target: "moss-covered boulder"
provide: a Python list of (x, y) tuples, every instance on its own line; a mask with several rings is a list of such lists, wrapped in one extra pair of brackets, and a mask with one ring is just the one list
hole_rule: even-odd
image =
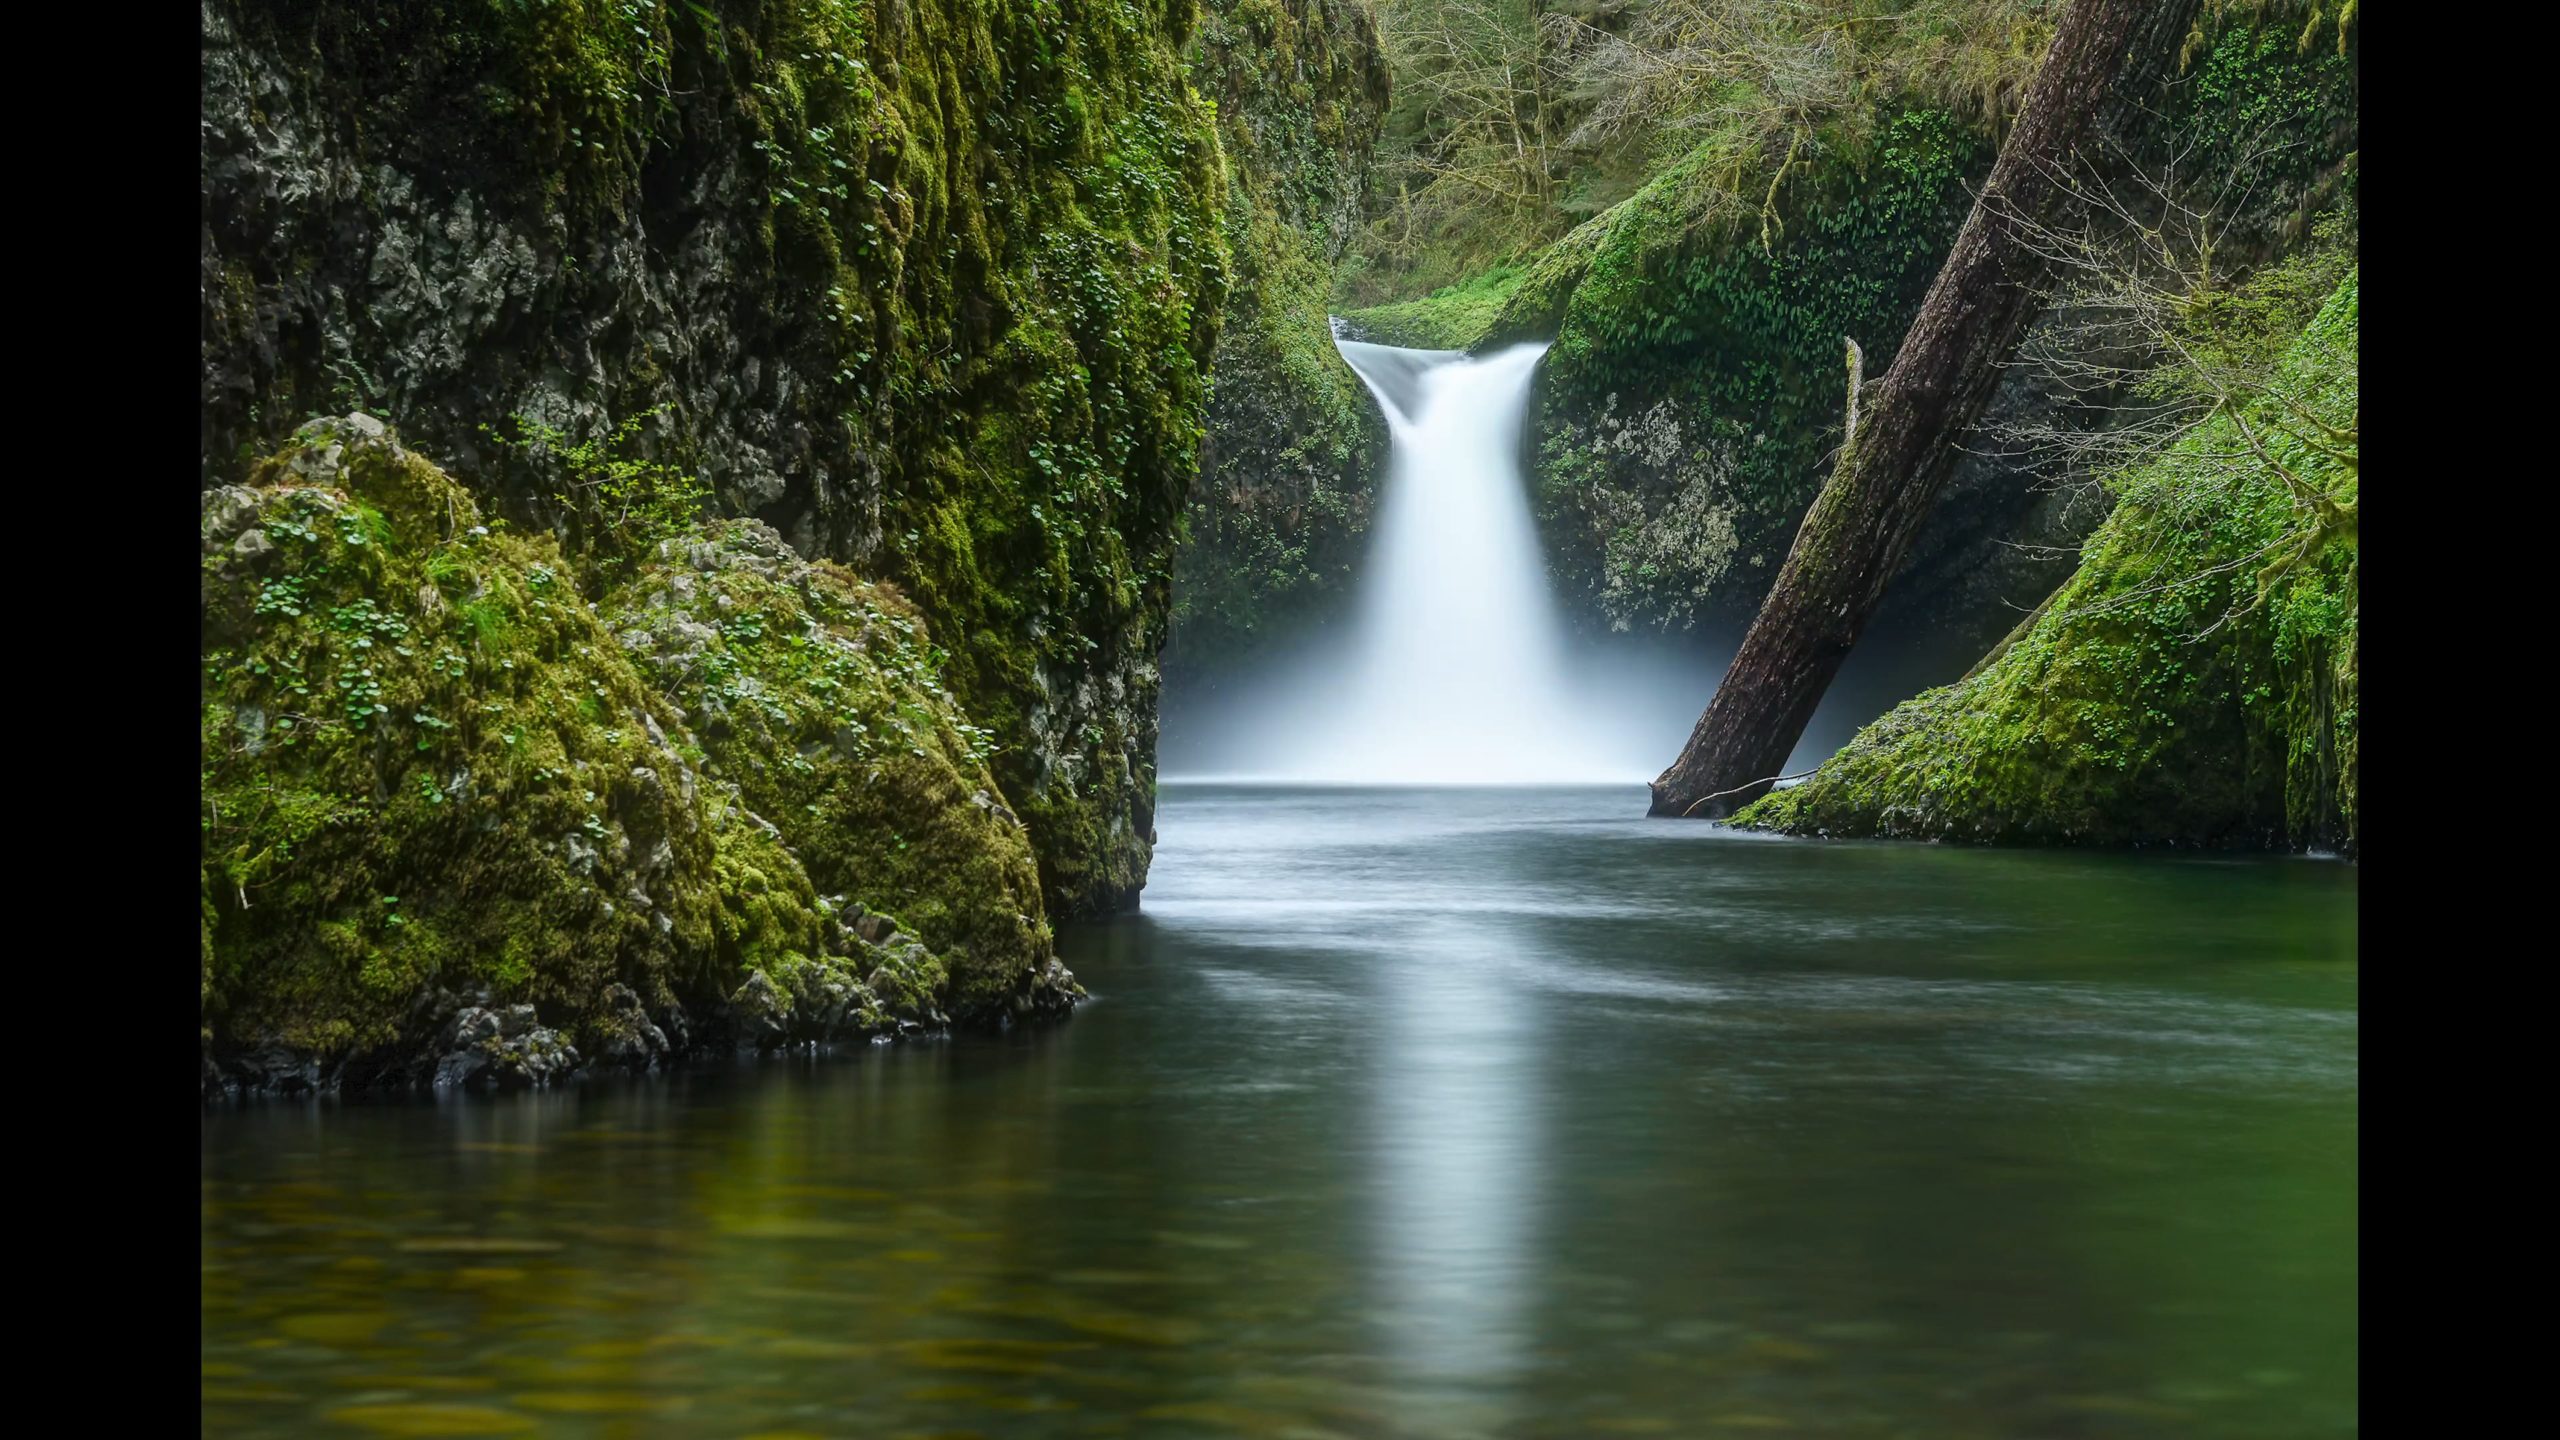
[[(732, 778), (707, 772), (683, 704), (657, 685), (655, 648), (627, 646), (601, 619), (550, 536), (516, 534), (376, 420), (357, 416), (311, 425), (237, 484), (206, 491), (202, 509), (202, 1023), (209, 1082), (426, 1080), (459, 1053), (523, 1076), (558, 1073), (584, 1057), (649, 1065), (699, 1043), (816, 1041), (941, 1023), (946, 1007), (994, 1018), (1057, 1005), (1073, 983), (1048, 957), (1020, 828), (948, 790), (901, 780), (918, 838), (1002, 833), (982, 857), (955, 856), (941, 909), (894, 865), (852, 874), (845, 848), (816, 845), (845, 899), (823, 897), (782, 829), (757, 815)], [(740, 687), (784, 714), (806, 714), (839, 668), (823, 660), (797, 672), (777, 660)], [(955, 964), (859, 899), (882, 892), (950, 938)], [(739, 631), (783, 606), (749, 580), (698, 582), (712, 611), (726, 593), (764, 602), (733, 617)], [(987, 922), (970, 909), (990, 873), (1033, 906)], [(780, 567), (779, 545), (739, 547), (720, 534), (704, 546)], [(917, 706), (913, 692), (875, 680), (863, 704)], [(882, 643), (880, 665), (921, 665), (922, 651)], [(811, 618), (802, 630), (829, 657), (840, 633)], [(707, 670), (762, 652), (742, 642), (705, 657)], [(673, 588), (652, 568), (633, 593)], [(906, 714), (865, 709), (893, 733)], [(937, 745), (953, 735), (944, 711), (931, 722)], [(759, 794), (804, 795), (757, 778)]]
[(2170, 451), (2120, 482), (2120, 502), (2092, 539), (2075, 575), (2007, 642), (1960, 683), (1918, 696), (1870, 726), (1808, 779), (1743, 809), (1734, 824), (1793, 833), (2053, 844), (2329, 848), (2352, 854), (2357, 847), (2358, 485), (2352, 437), (2356, 424), (2357, 281), (2351, 271), (2286, 355), (2267, 394), (2190, 432)]
[(1021, 1004), (1052, 959), (1030, 838), (986, 767), (994, 739), (962, 715), (942, 679), (947, 659), (914, 609), (888, 587), (872, 584), (831, 563), (805, 561), (760, 521), (730, 521), (661, 546), (659, 557), (606, 600), (602, 617), (649, 682), (678, 707), (702, 749), (705, 774), (733, 785), (751, 810), (768, 819), (819, 890), (911, 931), (951, 967), (951, 1007), (966, 1016)]
[(420, 457), (361, 421), (315, 427), (239, 485), (207, 492), (203, 513), (204, 886), (214, 910), (205, 1010), (229, 1030), (329, 1054), (366, 1050), (396, 1040), (412, 1002), (432, 986), (482, 986), (574, 1017), (620, 980), (661, 998), (711, 984), (718, 919), (712, 826), (695, 775), (669, 732), (681, 724), (598, 624), (551, 540), (493, 531), (469, 496)]

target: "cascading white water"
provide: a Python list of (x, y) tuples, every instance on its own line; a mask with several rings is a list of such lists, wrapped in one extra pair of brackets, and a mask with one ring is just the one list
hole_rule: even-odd
[(1311, 708), (1268, 758), (1292, 778), (1349, 783), (1523, 783), (1624, 780), (1629, 769), (1599, 756), (1567, 683), (1561, 629), (1549, 591), (1518, 459), (1531, 376), (1547, 346), (1526, 343), (1483, 358), (1341, 341), (1340, 352), (1380, 400), (1393, 444), (1349, 657), (1338, 660), (1329, 701)]

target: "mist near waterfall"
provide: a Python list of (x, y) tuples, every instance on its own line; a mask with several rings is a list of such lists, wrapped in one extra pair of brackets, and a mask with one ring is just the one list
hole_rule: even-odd
[(1520, 461), (1529, 388), (1546, 345), (1523, 344), (1481, 357), (1345, 341), (1338, 348), (1381, 404), (1392, 446), (1350, 626), (1315, 639), (1219, 709), (1213, 743), (1174, 747), (1200, 771), (1177, 778), (1253, 778), (1324, 784), (1614, 784), (1648, 781), (1674, 753), (1712, 688), (1717, 669), (1605, 648), (1574, 655), (1550, 589)]

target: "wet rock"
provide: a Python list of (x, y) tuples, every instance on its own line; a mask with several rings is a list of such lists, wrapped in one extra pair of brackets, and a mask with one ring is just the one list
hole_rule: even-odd
[(1076, 1003), (1088, 994), (1062, 962), (1052, 958), (1014, 998), (1011, 1018), (1022, 1020), (1063, 1018), (1071, 1014)]
[(478, 1003), (462, 1009), (444, 1026), (431, 1081), (436, 1088), (520, 1088), (541, 1086), (575, 1071), (582, 1057), (557, 1031), (539, 1025), (533, 1006), (517, 1005), (496, 1009)]
[(793, 1040), (822, 1044), (831, 1039), (853, 1007), (858, 987), (840, 976), (828, 973), (807, 982), (790, 1019)]
[(766, 973), (758, 972), (750, 977), (729, 999), (732, 1020), (741, 1038), (761, 1050), (769, 1049), (789, 1039), (790, 1002)]
[(268, 1094), (288, 1096), (312, 1093), (328, 1087), (329, 1079), (317, 1058), (270, 1038), (251, 1049), (230, 1055), (208, 1066), (219, 1073), (208, 1084), (208, 1093), (217, 1090), (233, 1096)]
[(202, 548), (206, 555), (217, 554), (234, 544), (244, 531), (256, 523), (262, 511), (262, 501), (256, 493), (244, 486), (226, 485), (203, 493), (200, 503)]
[(665, 1030), (651, 1021), (636, 992), (624, 984), (608, 985), (601, 996), (601, 1014), (592, 1022), (597, 1058), (606, 1064), (637, 1071), (653, 1069), (670, 1057), (674, 1049)]

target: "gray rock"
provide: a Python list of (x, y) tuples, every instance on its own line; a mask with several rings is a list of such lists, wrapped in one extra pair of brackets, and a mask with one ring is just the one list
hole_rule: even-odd
[(443, 1047), (449, 1050), (474, 1048), (502, 1037), (501, 1017), (489, 1009), (475, 1005), (461, 1010), (447, 1026)]
[(670, 1057), (671, 1046), (666, 1032), (650, 1020), (637, 994), (624, 984), (608, 985), (602, 996), (601, 1012), (592, 1025), (598, 1039), (598, 1057), (607, 1063), (635, 1070), (652, 1069)]
[(768, 1049), (788, 1039), (790, 1003), (764, 972), (756, 972), (731, 996), (729, 1005), (740, 1035), (759, 1049)]
[(246, 487), (230, 485), (203, 492), (200, 503), (202, 548), (206, 555), (216, 554), (234, 544), (235, 538), (259, 520), (263, 508), (258, 494)]
[(540, 1086), (570, 1074), (580, 1063), (579, 1052), (554, 1030), (538, 1025), (534, 1007), (522, 1004), (496, 1009), (477, 1004), (461, 1009), (445, 1026), (431, 1080), (438, 1089), (481, 1087), (518, 1088)]

